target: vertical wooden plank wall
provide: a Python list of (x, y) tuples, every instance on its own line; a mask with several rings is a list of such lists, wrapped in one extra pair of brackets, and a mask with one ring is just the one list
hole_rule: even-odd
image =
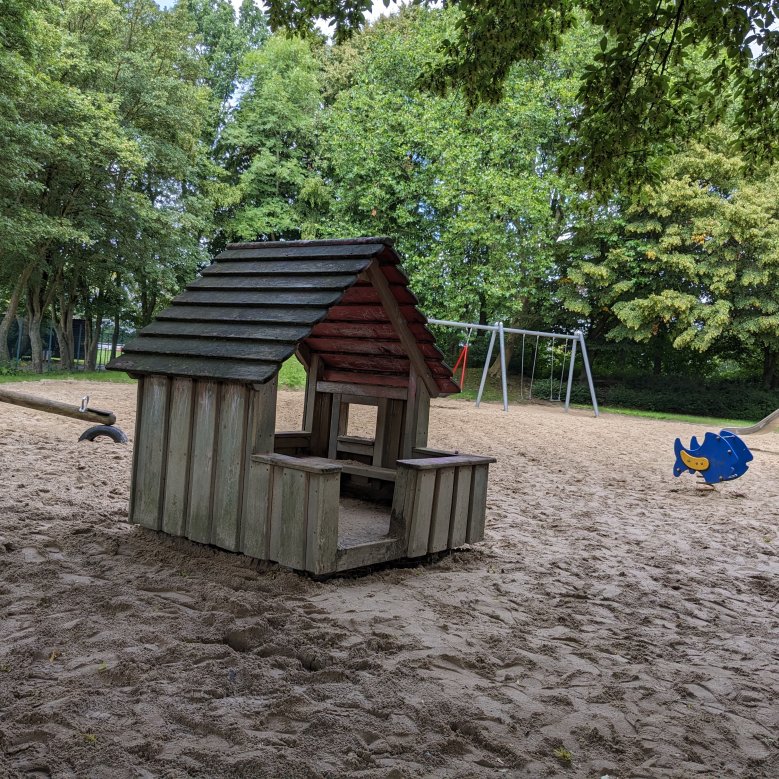
[(244, 476), (244, 460), (246, 444), (249, 391), (246, 387), (236, 384), (223, 384), (220, 388), (219, 416), (216, 460), (214, 466), (214, 488), (211, 529), (211, 543), (221, 548), (238, 552)]
[(169, 391), (169, 381), (166, 377), (151, 376), (145, 378), (139, 386), (139, 391), (142, 395), (139, 405), (141, 411), (135, 444), (134, 461), (133, 507), (131, 521), (151, 529), (159, 530), (161, 526), (161, 513), (165, 475), (165, 461)]
[(301, 470), (290, 468), (274, 468), (273, 476), (274, 480), (273, 489), (274, 497), (270, 522), (270, 559), (297, 569), (304, 569), (306, 562), (306, 541), (307, 537), (306, 514), (308, 483), (308, 474)]
[(212, 381), (198, 381), (195, 386), (193, 431), (190, 461), (190, 485), (186, 536), (192, 540), (208, 544), (211, 540), (211, 521), (214, 472), (213, 468), (217, 437), (218, 403), (219, 399), (218, 384)]
[(456, 548), (466, 543), (469, 511), (470, 505), (471, 484), (473, 468), (469, 466), (464, 466), (455, 469), (455, 479), (453, 489), (452, 510), (448, 548)]
[(306, 570), (315, 574), (321, 574), (333, 571), (336, 567), (340, 482), (340, 472), (323, 473), (310, 479), (307, 506)]
[(442, 551), (448, 547), (454, 490), (455, 467), (436, 469), (435, 491), (428, 544), (428, 552)]
[(271, 466), (266, 463), (250, 462), (246, 473), (242, 512), (240, 547), (240, 551), (248, 555), (265, 560), (269, 559), (269, 536), (268, 529), (271, 504), (271, 496), (270, 492), (271, 482), (270, 476)]
[(406, 556), (415, 557), (482, 540), (484, 535), (487, 478), (490, 459), (472, 456), (439, 457), (437, 462), (422, 459), (417, 466), (412, 461), (399, 462), (391, 518), (390, 535), (405, 537)]
[[(252, 387), (231, 383), (151, 376), (139, 381), (138, 418), (133, 476), (131, 521), (148, 527), (315, 573), (336, 571), (340, 466), (312, 458), (289, 458), (274, 453), (277, 381)], [(403, 400), (381, 398), (374, 462), (378, 453), (382, 466), (398, 468), (389, 535), (399, 538), (399, 555), (414, 557), (481, 540), (484, 534), (488, 469), (491, 458), (462, 455), (398, 461), (411, 435), (416, 446), (426, 443), (426, 423), (429, 399), (420, 383), (413, 401), (417, 426), (406, 424), (410, 406)], [(312, 436), (324, 450), (346, 423), (341, 417), (341, 398), (327, 393), (313, 393)]]
[(269, 496), (270, 472), (268, 464), (252, 463), (252, 454), (273, 451), (276, 404), (276, 381), (254, 387), (233, 383), (151, 376), (139, 381), (138, 417), (133, 475), (131, 521), (167, 533), (268, 559)]
[(272, 453), (274, 446), (275, 417), (277, 394), (277, 379), (263, 385), (255, 386), (251, 393), (249, 406), (243, 468), (244, 482), (239, 550), (245, 554), (265, 560), (269, 559), (269, 522), (271, 507), (271, 466), (266, 463), (257, 462), (252, 459), (253, 454)]
[(433, 511), (437, 470), (433, 469), (418, 471), (416, 477), (416, 486), (408, 538), (408, 548), (407, 553), (409, 557), (417, 557), (427, 553), (430, 534), (431, 522)]
[(271, 495), (267, 526), (268, 546), (264, 557), (286, 566), (318, 574), (336, 571), (340, 475), (341, 467), (335, 463), (316, 458), (297, 458), (273, 453), (252, 456), (253, 463), (269, 467), (267, 488)]
[(471, 488), (466, 539), (469, 544), (482, 540), (484, 535), (486, 512), (486, 501), (488, 474), (488, 465), (474, 466)]
[(189, 472), (192, 431), (194, 384), (192, 379), (178, 378), (172, 380), (171, 384), (166, 476), (165, 481), (165, 494), (160, 529), (169, 534), (178, 536), (185, 535), (190, 479)]
[(136, 494), (138, 482), (137, 476), (138, 470), (138, 459), (139, 445), (141, 438), (141, 421), (143, 418), (143, 400), (145, 381), (145, 377), (141, 375), (138, 379), (136, 398), (136, 417), (135, 421), (133, 443), (134, 441), (131, 475), (131, 481), (129, 505), (128, 516), (131, 523), (136, 521), (134, 518), (134, 507), (136, 500)]

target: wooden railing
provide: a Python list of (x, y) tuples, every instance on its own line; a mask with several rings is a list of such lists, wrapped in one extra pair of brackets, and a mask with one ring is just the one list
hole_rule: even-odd
[(396, 484), (391, 517), (390, 534), (405, 539), (405, 553), (407, 557), (415, 557), (482, 540), (484, 535), (488, 465), (497, 461), (493, 458), (471, 455), (452, 455), (398, 461)]
[[(466, 455), (447, 455), (398, 461), (396, 471), (365, 465), (357, 465), (316, 457), (294, 457), (278, 453), (252, 455), (252, 469), (262, 469), (263, 490), (255, 514), (259, 536), (265, 539), (267, 558), (293, 568), (317, 574), (326, 574), (405, 557), (417, 557), (481, 540), (484, 533), (488, 466), (494, 458)], [(340, 475), (357, 471), (360, 476), (396, 482), (388, 535), (384, 538), (341, 549), (338, 545)]]
[(266, 497), (258, 518), (267, 530), (269, 558), (283, 565), (317, 574), (328, 573), (336, 570), (340, 480), (341, 466), (333, 461), (312, 457), (294, 457), (276, 453), (251, 456), (254, 464), (269, 466)]

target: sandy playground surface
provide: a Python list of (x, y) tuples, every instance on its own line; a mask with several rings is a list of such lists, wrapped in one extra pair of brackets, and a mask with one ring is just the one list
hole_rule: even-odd
[[(773, 777), (779, 777), (779, 434), (750, 438), (756, 456), (747, 476), (710, 493), (696, 489), (693, 476), (671, 477), (673, 438), (704, 432), (695, 426), (616, 416), (593, 417), (539, 406), (500, 409), (447, 400), (433, 404), (431, 446), (498, 456), (490, 476), (487, 540), (477, 546), (426, 564), (319, 582), (273, 566), (263, 571), (251, 560), (129, 526), (126, 520), (132, 450), (106, 442), (77, 444), (82, 423), (5, 405), (0, 410), (0, 777), (371, 777)], [(133, 431), (135, 386), (48, 382), (17, 389), (75, 402), (88, 391), (94, 406), (113, 409), (127, 432)], [(301, 393), (280, 393), (280, 427), (296, 428)]]

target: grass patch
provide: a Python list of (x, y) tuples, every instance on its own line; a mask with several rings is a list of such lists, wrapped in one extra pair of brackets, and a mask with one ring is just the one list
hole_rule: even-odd
[(51, 380), (56, 381), (62, 380), (81, 381), (99, 381), (111, 383), (132, 383), (136, 381), (123, 372), (113, 371), (75, 371), (71, 372), (61, 371), (53, 371), (41, 374), (24, 371), (12, 373), (0, 373), (0, 384), (8, 383)]
[[(688, 423), (719, 429), (726, 429), (732, 427), (743, 427), (752, 425), (758, 420), (728, 419), (681, 414), (667, 412), (599, 406), (599, 412), (606, 413), (646, 418), (655, 420)], [(496, 392), (489, 392), (485, 390), (483, 402), (502, 403), (502, 396), (500, 390)], [(475, 401), (477, 391), (466, 391), (452, 397), (463, 400)], [(535, 401), (520, 400), (518, 396), (513, 397), (509, 392), (509, 405), (534, 405)], [(571, 408), (592, 412), (592, 406), (588, 404), (571, 403)], [(537, 403), (539, 405), (554, 406), (547, 401)], [(559, 403), (561, 409), (563, 404)]]
[(283, 387), (297, 389), (305, 387), (306, 381), (306, 372), (302, 364), (293, 356), (286, 360), (282, 365), (279, 374), (279, 385)]
[[(610, 407), (599, 407), (600, 412), (633, 416), (665, 421), (674, 421), (724, 429), (731, 427), (743, 427), (753, 425), (757, 420), (724, 419), (715, 417), (708, 417), (673, 413), (669, 412), (639, 410)], [(573, 408), (590, 409), (588, 405), (572, 404)]]
[[(52, 371), (41, 374), (22, 370), (14, 371), (0, 372), (0, 384), (7, 383), (53, 380), (90, 381), (99, 381), (113, 383), (133, 383), (137, 381), (123, 372), (117, 371)], [(279, 375), (279, 385), (288, 388), (304, 388), (306, 381), (306, 372), (302, 365), (294, 356), (282, 364)]]

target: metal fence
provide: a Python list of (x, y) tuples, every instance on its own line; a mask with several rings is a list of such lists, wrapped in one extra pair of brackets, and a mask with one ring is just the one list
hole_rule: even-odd
[[(109, 319), (103, 320), (100, 330), (100, 337), (95, 353), (94, 367), (90, 366), (87, 353), (87, 331), (86, 322), (82, 319), (73, 319), (74, 346), (73, 371), (103, 370), (112, 357), (121, 352), (125, 336), (132, 330), (132, 326), (119, 322), (119, 336), (114, 344), (115, 321)], [(23, 370), (31, 363), (31, 345), (28, 321), (23, 317), (17, 317), (10, 328), (8, 336), (8, 349), (11, 360), (11, 370)], [(53, 372), (61, 370), (60, 349), (55, 329), (52, 323), (44, 321), (41, 327), (41, 340), (43, 347), (43, 356), (44, 370)]]

